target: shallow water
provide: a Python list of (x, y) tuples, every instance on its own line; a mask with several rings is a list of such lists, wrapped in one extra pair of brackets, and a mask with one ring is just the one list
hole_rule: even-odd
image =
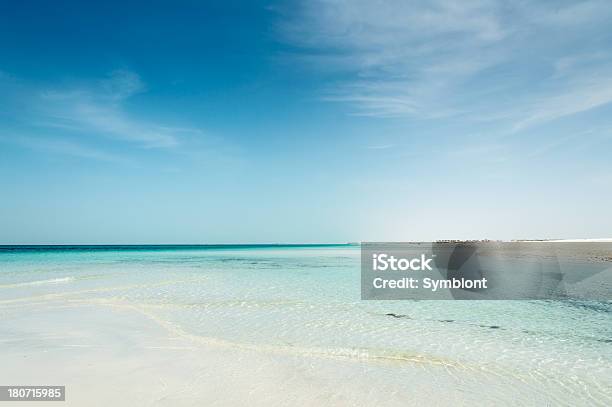
[(359, 246), (271, 247), (241, 247), (142, 247), (81, 250), (54, 250), (0, 251), (0, 312), (8, 312), (24, 305), (60, 300), (83, 301), (134, 307), (174, 331), (198, 341), (268, 352), (346, 359), (365, 364), (389, 365), (381, 371), (400, 382), (405, 366), (443, 367), (453, 374), (485, 381), (498, 387), (492, 392), (511, 393), (517, 384), (542, 395), (553, 404), (583, 404), (610, 405), (612, 401), (612, 305), (608, 302), (558, 301), (360, 301)]

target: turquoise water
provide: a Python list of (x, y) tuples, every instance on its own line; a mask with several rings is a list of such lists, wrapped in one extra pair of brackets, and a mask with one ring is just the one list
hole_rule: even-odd
[(558, 301), (360, 301), (359, 247), (347, 245), (316, 245), (312, 246), (160, 246), (65, 248), (61, 250), (41, 247), (16, 250), (0, 247), (0, 308), (53, 301), (84, 301), (133, 307), (180, 333), (198, 340), (276, 352), (354, 360), (358, 363), (390, 363), (398, 376), (406, 366), (442, 366), (457, 374), (486, 376), (502, 387), (518, 383), (546, 395), (548, 400), (571, 404), (612, 405), (612, 305), (608, 302)]

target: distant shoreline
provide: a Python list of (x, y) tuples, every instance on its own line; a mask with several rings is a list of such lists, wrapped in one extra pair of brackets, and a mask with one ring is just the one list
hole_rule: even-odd
[(526, 240), (514, 240), (511, 242), (543, 242), (566, 243), (579, 243), (583, 242), (586, 243), (596, 243), (600, 242), (607, 243), (612, 242), (612, 238), (594, 238), (592, 239), (558, 239)]
[[(113, 250), (121, 249), (132, 250), (173, 249), (182, 249), (187, 250), (194, 249), (240, 249), (263, 248), (288, 248), (357, 247), (361, 245), (361, 242), (349, 242), (347, 243), (248, 243), (190, 244), (175, 243), (165, 244), (0, 244), (0, 251), (31, 250)], [(587, 239), (532, 239), (502, 240), (476, 239), (472, 240), (450, 239), (446, 240), (424, 241), (416, 241), (388, 242), (391, 243), (612, 243), (612, 238), (589, 238)]]

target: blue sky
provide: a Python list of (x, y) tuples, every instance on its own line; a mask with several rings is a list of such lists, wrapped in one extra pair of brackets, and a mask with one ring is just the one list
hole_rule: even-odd
[(607, 1), (360, 1), (308, 1), (288, 2), (101, 2), (3, 2), (0, 15), (0, 243), (148, 243), (337, 242), (369, 240), (425, 240), (451, 238), (567, 238), (612, 237), (612, 9)]

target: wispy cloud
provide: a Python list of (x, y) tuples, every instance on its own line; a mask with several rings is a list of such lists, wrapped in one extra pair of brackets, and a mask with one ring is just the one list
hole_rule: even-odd
[(382, 144), (378, 145), (372, 145), (367, 147), (367, 149), (372, 150), (384, 150), (389, 149), (394, 147), (394, 145), (392, 144)]
[[(479, 0), (459, 2), (451, 0), (419, 1), (373, 1), (313, 0), (300, 2), (298, 7), (279, 11), (281, 18), (278, 29), (282, 40), (294, 47), (294, 57), (303, 63), (316, 65), (319, 70), (330, 67), (330, 78), (322, 99), (350, 104), (357, 115), (384, 117), (414, 117), (424, 119), (459, 116), (479, 121), (483, 114), (493, 117), (504, 117), (515, 123), (514, 128), (522, 128), (591, 109), (611, 101), (612, 85), (602, 73), (612, 68), (612, 53), (603, 44), (610, 34), (610, 20), (612, 9), (606, 1), (590, 0), (579, 2), (541, 2), (533, 1), (509, 3), (497, 0)], [(585, 65), (579, 56), (586, 53), (598, 54)], [(585, 71), (586, 66), (598, 69), (599, 76)]]
[(0, 123), (0, 141), (44, 152), (97, 160), (119, 162), (130, 162), (125, 157), (105, 152), (105, 145), (116, 143), (120, 151), (155, 149), (177, 153), (219, 145), (219, 139), (210, 137), (197, 127), (163, 123), (147, 115), (141, 116), (130, 112), (126, 105), (130, 98), (146, 92), (147, 88), (140, 76), (128, 70), (115, 70), (102, 78), (77, 81), (61, 85), (34, 84), (3, 73), (0, 79), (0, 85), (5, 92), (0, 96), (9, 110), (4, 112), (9, 119)]
[(91, 134), (114, 138), (134, 143), (145, 148), (171, 148), (180, 144), (180, 135), (182, 131), (147, 120), (138, 119), (126, 113), (123, 104), (125, 100), (145, 90), (145, 86), (139, 76), (133, 72), (121, 70), (112, 72), (108, 77), (90, 84), (67, 89), (49, 90), (41, 93), (39, 110), (44, 118), (43, 125), (48, 126), (60, 127), (87, 134)]
[(0, 136), (0, 142), (8, 143), (47, 153), (65, 155), (85, 159), (90, 159), (123, 164), (131, 164), (130, 160), (118, 155), (109, 153), (103, 150), (86, 145), (73, 140), (55, 137), (53, 138), (16, 135), (18, 136)]
[(548, 94), (538, 95), (534, 99), (527, 107), (524, 117), (515, 124), (514, 131), (518, 131), (531, 126), (547, 122), (566, 116), (590, 110), (607, 104), (612, 102), (612, 77), (600, 77), (582, 78), (578, 81), (568, 84), (561, 89), (556, 89)]

